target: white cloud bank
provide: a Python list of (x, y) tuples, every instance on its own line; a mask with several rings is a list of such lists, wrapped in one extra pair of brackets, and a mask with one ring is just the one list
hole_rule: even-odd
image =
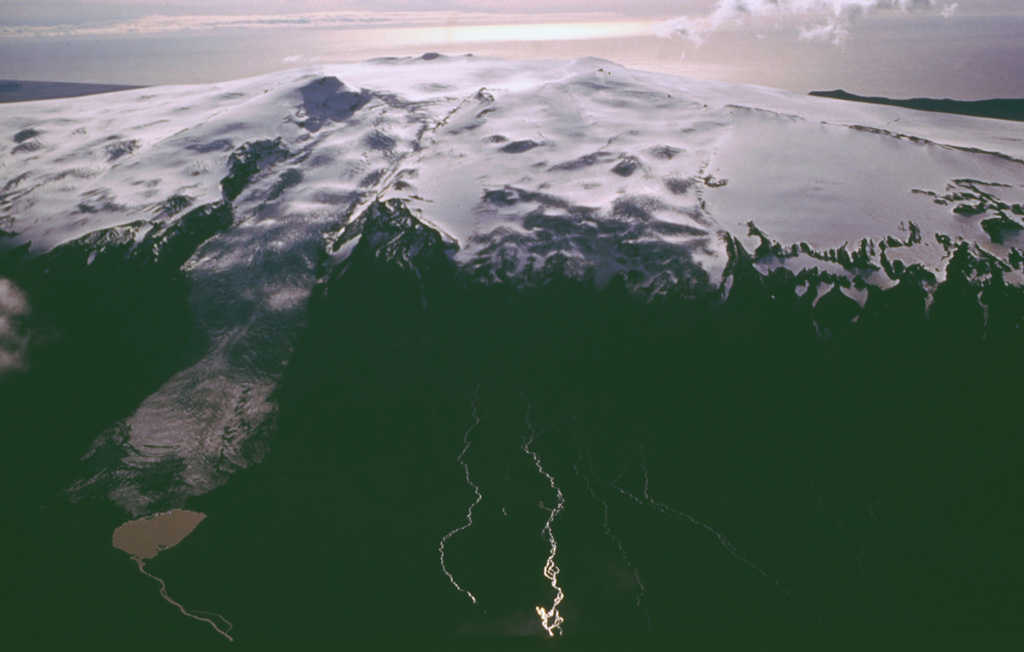
[(6, 279), (0, 277), (0, 377), (9, 372), (23, 369), (26, 364), (26, 357), (28, 342), (28, 338), (25, 333), (23, 323), (29, 312), (29, 305), (24, 295), (13, 283)]
[(868, 13), (888, 11), (937, 11), (947, 19), (957, 10), (957, 3), (949, 3), (938, 0), (718, 0), (711, 12), (698, 18), (682, 17), (659, 24), (654, 31), (660, 37), (682, 37), (699, 46), (709, 34), (732, 24), (747, 20), (761, 20), (758, 25), (776, 29), (795, 24), (799, 32), (799, 38), (805, 40), (825, 40), (837, 45), (842, 44), (849, 36), (849, 29), (855, 20)]

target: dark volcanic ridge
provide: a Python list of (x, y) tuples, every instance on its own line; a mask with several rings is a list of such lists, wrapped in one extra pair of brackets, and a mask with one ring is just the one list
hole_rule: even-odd
[(864, 103), (894, 106), (929, 112), (936, 112), (1014, 121), (1024, 121), (1024, 99), (996, 99), (968, 101), (945, 99), (916, 98), (903, 100), (869, 96), (859, 96), (840, 89), (831, 91), (811, 91), (809, 95)]
[(107, 93), (144, 88), (141, 86), (55, 82), (28, 81), (14, 80), (0, 80), (0, 103), (21, 102), (86, 96)]

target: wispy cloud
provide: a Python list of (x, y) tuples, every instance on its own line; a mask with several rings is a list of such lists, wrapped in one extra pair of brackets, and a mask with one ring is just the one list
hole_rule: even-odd
[(10, 372), (25, 368), (28, 339), (24, 329), (24, 321), (29, 313), (29, 305), (23, 293), (9, 280), (0, 277), (0, 377)]
[(938, 0), (718, 0), (711, 12), (699, 17), (682, 17), (659, 24), (656, 28), (656, 34), (661, 37), (681, 37), (698, 46), (712, 33), (728, 26), (746, 21), (758, 21), (758, 27), (764, 29), (778, 29), (795, 25), (800, 39), (829, 41), (837, 45), (845, 42), (849, 35), (849, 29), (858, 18), (868, 13), (900, 11), (938, 12), (948, 19), (957, 9), (957, 3), (949, 3)]
[(316, 63), (329, 60), (324, 56), (312, 56), (312, 57), (302, 54), (296, 54), (283, 57), (281, 61), (284, 63), (293, 64), (305, 64)]
[(515, 24), (621, 20), (622, 15), (605, 12), (552, 14), (446, 11), (392, 12), (346, 11), (242, 16), (236, 15), (190, 15), (180, 16), (150, 15), (127, 20), (72, 24), (30, 25), (0, 27), (0, 38), (31, 38), (89, 36), (130, 36), (168, 34), (183, 32), (232, 31), (292, 28), (345, 29), (399, 27), (436, 27), (482, 25), (501, 23)]

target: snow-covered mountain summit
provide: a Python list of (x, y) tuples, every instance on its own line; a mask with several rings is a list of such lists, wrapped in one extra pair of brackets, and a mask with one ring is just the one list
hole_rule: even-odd
[[(288, 71), (221, 84), (143, 89), (99, 96), (0, 106), (0, 272), (25, 281), (30, 303), (47, 278), (102, 267), (140, 275), (159, 268), (183, 277), (191, 316), (188, 362), (95, 443), (75, 492), (101, 491), (135, 514), (209, 490), (263, 454), (258, 441), (275, 414), (272, 395), (306, 319), (307, 300), (317, 283), (342, 273), (358, 247), (419, 273), (429, 264), (451, 264), (464, 283), (536, 286), (558, 276), (578, 279), (599, 289), (618, 282), (638, 296), (728, 297), (739, 256), (763, 274), (788, 269), (798, 295), (843, 297), (863, 307), (872, 290), (890, 289), (911, 273), (928, 293), (941, 284), (956, 253), (971, 260), (967, 273), (974, 281), (997, 277), (1019, 287), (1024, 256), (1024, 135), (1011, 123), (806, 97), (770, 89), (700, 81), (634, 71), (595, 58), (566, 63), (512, 62), (427, 55)], [(181, 483), (155, 492), (147, 477), (171, 472)]]
[(718, 276), (723, 266), (722, 232), (746, 238), (750, 220), (772, 237), (825, 249), (896, 236), (913, 220), (929, 243), (937, 232), (979, 243), (991, 240), (979, 225), (950, 210), (973, 200), (974, 213), (993, 218), (1024, 201), (1020, 180), (1024, 143), (1015, 124), (822, 100), (764, 88), (713, 83), (628, 70), (595, 58), (568, 63), (499, 61), (426, 55), (418, 59), (385, 59), (354, 65), (307, 68), (215, 85), (145, 89), (108, 95), (0, 107), (4, 139), (2, 217), (8, 247), (30, 241), (35, 254), (96, 231), (138, 222), (137, 238), (201, 205), (225, 201), (237, 212), (234, 231), (273, 219), (272, 225), (329, 221), (337, 260), (346, 227), (370, 201), (399, 198), (421, 220), (456, 245), (455, 261), (470, 269), (511, 278), (540, 268), (558, 253), (593, 271), (599, 283), (618, 272), (641, 269), (648, 278), (684, 262)]

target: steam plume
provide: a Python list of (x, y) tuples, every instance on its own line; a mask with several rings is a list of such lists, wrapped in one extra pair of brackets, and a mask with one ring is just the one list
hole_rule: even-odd
[(707, 15), (697, 18), (682, 17), (657, 25), (654, 32), (662, 38), (683, 37), (698, 46), (705, 40), (706, 36), (730, 24), (746, 20), (775, 19), (772, 27), (776, 29), (785, 24), (795, 24), (799, 31), (799, 38), (806, 40), (825, 40), (837, 45), (842, 44), (849, 36), (849, 28), (860, 16), (870, 13), (889, 11), (938, 11), (943, 17), (949, 17), (956, 11), (957, 3), (949, 3), (938, 0), (718, 0), (713, 10)]

